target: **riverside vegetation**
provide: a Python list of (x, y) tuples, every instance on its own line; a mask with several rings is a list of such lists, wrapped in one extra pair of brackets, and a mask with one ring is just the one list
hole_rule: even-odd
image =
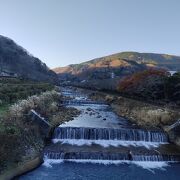
[[(50, 124), (52, 128), (63, 122), (69, 120), (79, 112), (75, 109), (71, 108), (58, 107), (58, 103), (61, 97), (61, 96), (58, 92), (54, 90), (55, 87), (50, 84), (44, 83), (38, 83), (30, 81), (28, 82), (23, 80), (15, 79), (3, 79), (3, 85), (0, 92), (3, 96), (1, 96), (1, 110), (3, 113), (3, 115), (1, 111), (0, 124), (0, 140), (1, 144), (0, 149), (0, 174), (8, 173), (8, 171), (26, 163), (27, 162), (39, 156), (47, 140), (43, 137), (36, 124), (31, 123), (28, 114), (31, 109), (33, 109), (46, 119)], [(13, 98), (8, 98), (11, 96)]]
[(45, 83), (33, 81), (23, 79), (13, 78), (9, 78), (1, 77), (0, 80), (0, 105), (11, 104), (17, 101), (17, 100), (27, 98), (27, 96), (30, 96), (35, 94), (39, 94), (44, 91), (51, 90), (52, 90), (54, 86), (53, 85), (49, 83)]
[[(29, 111), (33, 109), (48, 121), (52, 128), (66, 120), (70, 120), (72, 116), (76, 115), (79, 112), (72, 108), (66, 109), (68, 108), (59, 107), (58, 104), (61, 96), (58, 92), (54, 91), (55, 87), (54, 84), (57, 84), (58, 80), (57, 75), (51, 70), (39, 59), (35, 57), (22, 47), (9, 38), (0, 35), (0, 175), (2, 174), (6, 176), (0, 176), (0, 179), (10, 179), (19, 172), (23, 173), (23, 172), (31, 169), (36, 165), (29, 165), (32, 167), (25, 169), (24, 165), (37, 157), (40, 157), (41, 151), (47, 141), (41, 133), (37, 125), (32, 123), (29, 116)], [(34, 161), (37, 166), (40, 161)], [(20, 167), (18, 171), (16, 167)]]
[(145, 101), (155, 102), (157, 103), (158, 102), (162, 104), (169, 104), (173, 106), (180, 106), (180, 72), (175, 73), (171, 76), (164, 70), (149, 69), (141, 72), (135, 73), (132, 75), (126, 77), (118, 83), (117, 91), (123, 95), (126, 96), (133, 98), (136, 97), (136, 99), (141, 99)]

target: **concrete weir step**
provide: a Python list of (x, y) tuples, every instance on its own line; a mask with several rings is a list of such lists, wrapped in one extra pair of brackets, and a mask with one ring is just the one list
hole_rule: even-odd
[(90, 104), (99, 105), (106, 105), (105, 102), (99, 101), (85, 100), (65, 100), (61, 102), (59, 102), (65, 105), (86, 105)]
[(55, 129), (53, 136), (54, 139), (75, 139), (94, 140), (116, 140), (133, 141), (137, 141), (156, 142), (168, 142), (168, 138), (166, 133), (162, 131), (145, 130), (141, 129), (129, 128), (131, 127), (124, 129), (126, 128), (120, 128), (116, 129), (112, 128), (100, 128), (82, 127), (59, 127)]
[(161, 145), (160, 147), (149, 150), (145, 148), (141, 147), (122, 147), (124, 146), (112, 147), (112, 146), (105, 148), (101, 146), (93, 144), (94, 145), (89, 146), (85, 145), (83, 146), (79, 146), (66, 144), (56, 143), (57, 144), (52, 144), (48, 146), (44, 149), (44, 156), (50, 159), (60, 159), (65, 160), (72, 159), (89, 160), (87, 159), (96, 160), (122, 160), (143, 161), (165, 161), (176, 162), (180, 162), (180, 149), (179, 149), (174, 145)]

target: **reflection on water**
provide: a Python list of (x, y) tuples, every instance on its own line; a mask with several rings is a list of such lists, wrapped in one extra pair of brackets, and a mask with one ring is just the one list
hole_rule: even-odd
[(104, 128), (119, 128), (123, 126), (121, 125), (127, 126), (125, 125), (129, 125), (129, 123), (127, 119), (121, 118), (111, 111), (110, 107), (106, 105), (98, 105), (92, 104), (94, 105), (78, 106), (68, 106), (70, 107), (74, 107), (82, 112), (81, 113), (78, 117), (76, 117), (71, 121), (69, 121), (59, 126), (62, 127), (68, 126), (79, 127), (94, 127), (99, 128), (97, 127)]

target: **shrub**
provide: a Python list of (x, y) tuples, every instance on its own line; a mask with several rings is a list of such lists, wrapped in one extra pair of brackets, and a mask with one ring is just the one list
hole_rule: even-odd
[(38, 96), (34, 95), (30, 97), (29, 96), (27, 100), (20, 100), (16, 103), (11, 106), (10, 107), (8, 113), (8, 118), (12, 121), (23, 123), (19, 120), (22, 119), (23, 119), (25, 114), (26, 114), (32, 109), (39, 110), (37, 111), (43, 115), (47, 116), (48, 113), (53, 111), (53, 109), (56, 109), (57, 111), (57, 103), (54, 103), (58, 101), (60, 95), (55, 91), (47, 91), (49, 92), (45, 92)]
[(149, 70), (142, 71), (137, 73), (134, 73), (133, 75), (125, 77), (119, 84), (117, 89), (121, 92), (125, 91), (129, 88), (133, 87), (141, 83), (147, 79), (149, 77), (154, 77), (152, 76), (161, 77), (166, 77), (167, 75), (166, 71), (162, 70), (149, 69)]
[(49, 91), (53, 89), (54, 87), (53, 85), (46, 83), (44, 83), (29, 81), (14, 79), (15, 80), (10, 79), (8, 80), (4, 79), (0, 79), (0, 96), (3, 103), (13, 103), (20, 99), (24, 99), (28, 97), (36, 94), (40, 94), (42, 92)]
[(136, 73), (130, 76), (124, 78), (118, 85), (117, 90), (121, 93), (125, 95), (127, 95), (131, 97), (140, 98), (147, 100), (154, 101), (158, 100), (162, 102), (170, 102), (175, 105), (180, 105), (180, 73), (177, 73), (172, 76), (169, 76), (166, 72), (166, 71), (150, 69), (145, 71)]

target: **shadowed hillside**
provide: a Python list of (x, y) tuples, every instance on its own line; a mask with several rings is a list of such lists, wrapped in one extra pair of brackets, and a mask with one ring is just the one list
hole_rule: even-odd
[(18, 45), (12, 40), (6, 37), (0, 35), (0, 75), (3, 76), (19, 77), (40, 81), (53, 82), (53, 83), (57, 81), (57, 75), (46, 66), (46, 64), (41, 61), (37, 58), (36, 58), (31, 55), (23, 48)]

